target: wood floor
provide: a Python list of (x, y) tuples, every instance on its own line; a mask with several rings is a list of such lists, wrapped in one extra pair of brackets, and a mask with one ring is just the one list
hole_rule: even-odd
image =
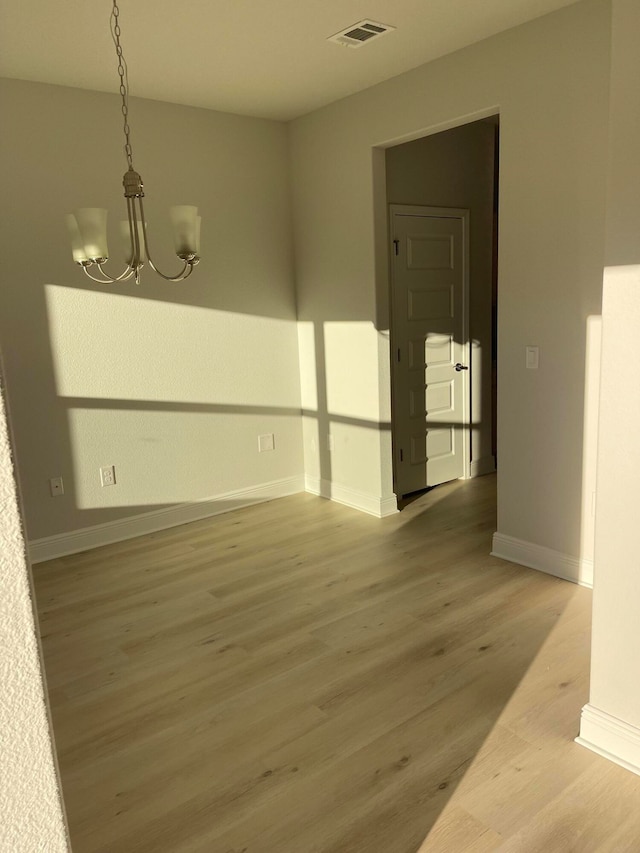
[(585, 589), (488, 556), (496, 506), (493, 476), (436, 488), (393, 517), (378, 520), (310, 495), (299, 495), (37, 566), (34, 571), (53, 720), (74, 853), (382, 853), (516, 851), (548, 853), (640, 851), (640, 779), (573, 743), (581, 707), (588, 699), (590, 593)]

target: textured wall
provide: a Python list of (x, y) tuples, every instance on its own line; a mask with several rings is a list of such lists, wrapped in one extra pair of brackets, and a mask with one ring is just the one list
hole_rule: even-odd
[(43, 682), (31, 600), (30, 572), (27, 564), (9, 442), (2, 383), (0, 379), (0, 766), (0, 850), (12, 853), (57, 853), (68, 849), (43, 688)]
[[(134, 161), (145, 182), (145, 212), (154, 259), (161, 269), (177, 272), (168, 210), (173, 204), (198, 204), (202, 217), (202, 261), (192, 277), (182, 283), (166, 283), (145, 267), (141, 284), (99, 285), (84, 277), (72, 261), (63, 215), (79, 207), (97, 205), (109, 208), (109, 267), (123, 268), (124, 250), (117, 227), (125, 212), (121, 183), (125, 166), (117, 96), (15, 80), (0, 81), (0, 106), (6, 119), (0, 139), (0, 180), (13, 207), (0, 232), (0, 332), (28, 535), (31, 541), (184, 503), (193, 503), (303, 475), (297, 335), (289, 197), (287, 132), (285, 124), (131, 98), (130, 109)], [(99, 467), (116, 465), (116, 487), (101, 488)], [(258, 434), (275, 433), (275, 452), (258, 454)], [(65, 495), (51, 498), (48, 479), (64, 477)]]

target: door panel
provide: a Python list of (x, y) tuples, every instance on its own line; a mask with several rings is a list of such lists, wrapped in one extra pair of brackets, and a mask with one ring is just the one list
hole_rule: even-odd
[(393, 334), (396, 356), (394, 363), (394, 431), (396, 490), (400, 495), (465, 476), (468, 470), (467, 436), (469, 380), (469, 371), (455, 371), (456, 363), (466, 364), (467, 348), (467, 248), (467, 211), (449, 211), (422, 213), (402, 213), (392, 206), (392, 226), (395, 250), (393, 257), (392, 283)]
[(452, 286), (447, 284), (427, 291), (412, 289), (408, 291), (408, 320), (414, 322), (430, 320), (448, 320), (452, 318), (454, 313), (454, 295)]
[(408, 238), (407, 249), (407, 265), (409, 269), (423, 269), (427, 270), (452, 269), (454, 261), (454, 243), (451, 235), (431, 235), (423, 236), (413, 235)]

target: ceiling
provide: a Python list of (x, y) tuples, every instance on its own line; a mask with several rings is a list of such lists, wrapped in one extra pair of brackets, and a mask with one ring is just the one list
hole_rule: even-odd
[[(119, 0), (123, 50), (128, 62), (131, 95), (266, 118), (289, 120), (492, 35), (568, 5), (577, 0), (182, 0)], [(109, 30), (110, 0), (0, 0), (0, 76), (113, 92), (118, 90), (115, 53)], [(328, 37), (364, 18), (396, 27), (396, 30), (355, 50), (327, 42)]]

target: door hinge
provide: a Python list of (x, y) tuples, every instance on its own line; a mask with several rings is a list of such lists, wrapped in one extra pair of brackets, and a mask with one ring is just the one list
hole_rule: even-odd
[(403, 462), (403, 451), (404, 450), (400, 449), (400, 461)]
[(401, 360), (401, 350), (399, 347), (397, 350), (397, 361), (400, 362)]
[(395, 254), (396, 256), (399, 255), (399, 239), (394, 239), (393, 241)]

